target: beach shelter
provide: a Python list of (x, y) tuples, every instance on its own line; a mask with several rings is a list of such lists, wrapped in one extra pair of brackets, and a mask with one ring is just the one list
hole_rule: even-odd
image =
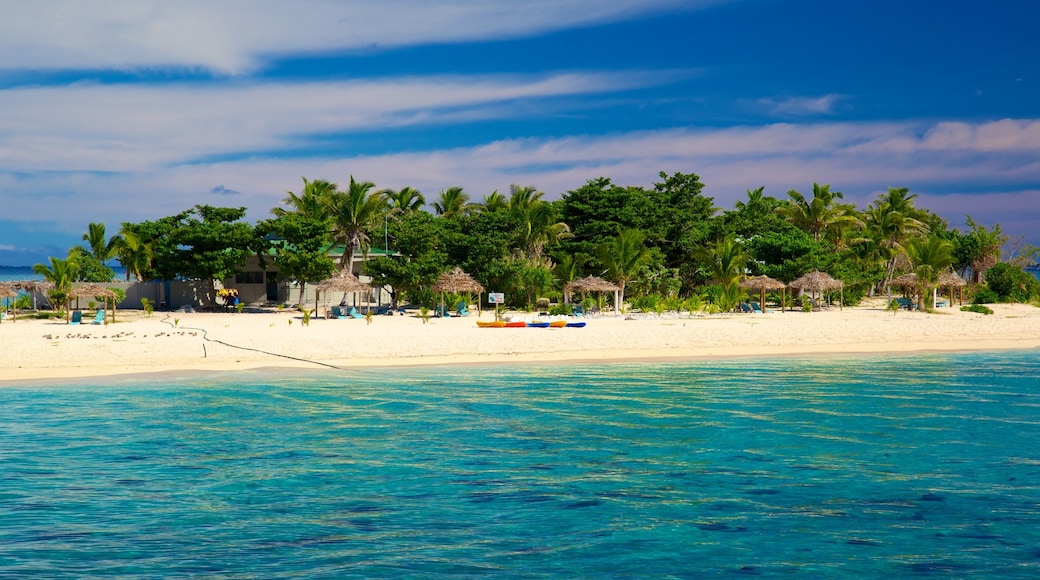
[(54, 283), (49, 281), (33, 280), (23, 280), (11, 283), (11, 286), (17, 289), (28, 292), (32, 295), (33, 301), (33, 309), (37, 311), (37, 305), (36, 294), (39, 292), (45, 292), (54, 289)]
[(911, 298), (916, 300), (920, 291), (920, 281), (916, 273), (911, 272), (893, 278), (889, 284), (889, 291), (888, 304), (892, 304), (891, 295), (891, 286), (896, 286), (909, 291)]
[(459, 293), (464, 292), (477, 294), (478, 300), (477, 299), (478, 316), (480, 312), (481, 300), (482, 293), (486, 290), (483, 286), (468, 274), (464, 272), (461, 268), (455, 267), (454, 269), (439, 276), (432, 289), (441, 294), (441, 312), (445, 312), (444, 295), (445, 292)]
[(340, 272), (337, 276), (325, 280), (319, 283), (316, 287), (317, 291), (325, 295), (324, 306), (326, 319), (328, 316), (328, 306), (327, 293), (335, 291), (340, 292), (349, 293), (370, 292), (372, 289), (370, 285), (360, 281), (358, 278), (351, 273), (344, 270)]
[(115, 300), (118, 296), (114, 291), (95, 284), (89, 284), (77, 287), (74, 287), (68, 294), (66, 302), (67, 323), (71, 314), (70, 299), (80, 297), (90, 297), (103, 300), (107, 306), (111, 303), (112, 322), (115, 322)]
[(825, 272), (815, 271), (804, 275), (787, 285), (793, 288), (800, 289), (803, 291), (808, 290), (814, 293), (814, 300), (816, 292), (832, 291), (836, 289), (840, 291), (840, 297), (839, 308), (843, 310), (843, 283), (835, 279)]
[(950, 294), (950, 304), (952, 308), (953, 300), (954, 290), (956, 287), (958, 299), (958, 305), (963, 305), (963, 289), (967, 283), (963, 278), (954, 272), (948, 271), (939, 277), (938, 284), (949, 288)]
[(614, 292), (615, 298), (615, 315), (618, 315), (619, 301), (618, 293), (619, 291), (619, 286), (600, 277), (594, 276), (588, 276), (572, 281), (564, 286), (564, 294), (568, 296), (575, 291), (582, 293), (584, 299), (588, 292), (594, 292), (598, 293), (607, 292)]
[[(0, 284), (0, 299), (6, 298), (10, 298), (12, 299), (18, 297), (18, 292), (11, 286), (4, 284)], [(12, 322), (15, 318), (16, 311), (13, 299), (11, 303), (12, 307)]]
[(765, 275), (760, 275), (749, 278), (739, 284), (741, 288), (752, 290), (756, 290), (760, 292), (760, 304), (764, 313), (765, 303), (765, 295), (766, 291), (779, 289), (782, 293), (781, 302), (781, 310), (784, 311), (785, 296), (786, 284), (780, 281)]

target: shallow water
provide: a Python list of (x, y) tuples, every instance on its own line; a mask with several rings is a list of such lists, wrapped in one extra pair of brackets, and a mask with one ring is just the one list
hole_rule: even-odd
[(1040, 352), (1001, 354), (715, 361), (681, 364), (435, 368), (279, 377), (262, 373), (164, 381), (0, 388), (0, 577), (237, 577), (275, 578), (470, 577), (692, 577), (744, 575), (822, 577), (851, 575), (1037, 577), (1040, 571)]

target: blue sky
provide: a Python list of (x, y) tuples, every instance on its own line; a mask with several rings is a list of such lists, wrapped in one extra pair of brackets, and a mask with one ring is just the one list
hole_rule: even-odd
[(535, 186), (552, 199), (601, 175), (625, 185), (651, 185), (660, 171), (697, 173), (720, 208), (730, 209), (747, 189), (765, 185), (767, 194), (783, 198), (790, 188), (809, 193), (813, 182), (828, 183), (862, 208), (890, 186), (909, 187), (924, 206), (960, 226), (967, 215), (1040, 245), (1040, 47), (1030, 33), (1040, 18), (1040, 3), (1016, 1), (621, 0), (447, 1), (196, 1), (8, 3), (0, 24), (0, 264), (27, 265), (65, 254), (94, 220), (115, 233), (121, 222), (160, 218), (200, 204), (246, 206), (251, 220), (264, 218), (288, 190), (299, 191), (302, 176), (346, 183), (351, 175), (384, 187), (416, 186), (432, 201), (443, 188), (459, 184), (475, 199), (514, 183)]

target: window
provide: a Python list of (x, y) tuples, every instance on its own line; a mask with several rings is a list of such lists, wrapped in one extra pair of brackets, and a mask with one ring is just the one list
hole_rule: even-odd
[(235, 284), (264, 284), (264, 271), (250, 271), (248, 272), (240, 272), (235, 274)]

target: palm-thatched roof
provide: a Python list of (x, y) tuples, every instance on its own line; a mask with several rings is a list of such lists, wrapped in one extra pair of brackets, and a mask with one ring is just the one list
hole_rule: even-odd
[(102, 298), (107, 300), (116, 298), (119, 294), (109, 289), (96, 284), (87, 284), (79, 287), (75, 287), (67, 294), (71, 297), (87, 297)]
[(49, 281), (35, 280), (22, 280), (9, 283), (13, 288), (19, 289), (28, 292), (47, 291), (54, 288), (54, 283)]
[(907, 273), (892, 279), (890, 283), (891, 285), (908, 288), (916, 288), (919, 284), (919, 279), (916, 273)]
[(361, 281), (350, 272), (342, 271), (337, 276), (322, 281), (315, 288), (320, 292), (327, 292), (331, 291), (344, 292), (363, 292), (371, 290), (371, 286)]
[(954, 272), (946, 272), (939, 277), (938, 282), (939, 286), (948, 286), (963, 287), (968, 283), (963, 278)]
[(569, 294), (575, 291), (584, 293), (589, 292), (612, 292), (619, 289), (617, 285), (600, 277), (594, 276), (588, 276), (570, 282), (564, 286), (564, 292)]
[(739, 286), (742, 288), (758, 291), (762, 291), (777, 290), (785, 288), (786, 284), (780, 281), (765, 275), (759, 275), (740, 282)]
[(0, 284), (0, 297), (15, 297), (19, 294), (11, 285), (5, 284)]
[(483, 286), (460, 268), (456, 267), (452, 271), (442, 274), (433, 285), (432, 290), (439, 292), (465, 292), (481, 294), (485, 290)]
[(815, 271), (804, 275), (789, 284), (790, 287), (804, 290), (817, 291), (828, 291), (843, 288), (843, 283), (835, 279), (825, 272)]

